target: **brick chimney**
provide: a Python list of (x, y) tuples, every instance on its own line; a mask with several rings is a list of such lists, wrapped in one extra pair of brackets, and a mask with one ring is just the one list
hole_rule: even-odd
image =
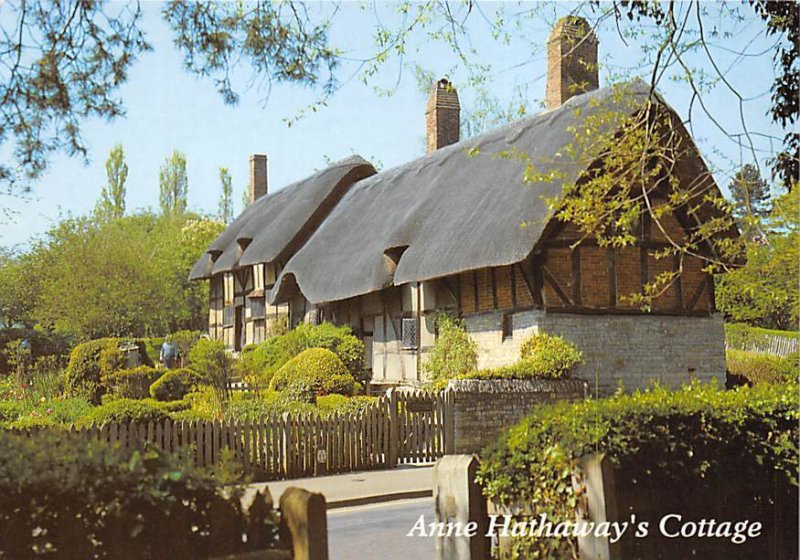
[(460, 106), (457, 92), (448, 79), (443, 78), (434, 83), (427, 102), (426, 119), (427, 153), (430, 153), (442, 147), (459, 142), (460, 136)]
[(559, 107), (570, 98), (578, 94), (597, 89), (599, 85), (597, 57), (598, 41), (588, 22), (583, 18), (575, 16), (567, 16), (559, 20), (554, 27), (547, 41), (547, 51), (548, 67), (546, 93), (546, 108), (551, 110)]
[(250, 176), (248, 188), (248, 193), (249, 203), (251, 204), (257, 199), (267, 194), (268, 188), (267, 155), (263, 154), (252, 154), (249, 159), (250, 169)]

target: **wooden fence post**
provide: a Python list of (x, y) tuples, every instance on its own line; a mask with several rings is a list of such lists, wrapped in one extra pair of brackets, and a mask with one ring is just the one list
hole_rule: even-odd
[(283, 493), (280, 499), (281, 521), (281, 540), (291, 540), (291, 546), (293, 553), (293, 560), (328, 560), (327, 522), (326, 513), (326, 502), (324, 496), (319, 493), (311, 493), (306, 490), (295, 487), (289, 487)]
[(455, 429), (454, 406), (454, 391), (448, 387), (440, 394), (444, 400), (444, 427), (443, 431), (444, 445), (444, 455), (450, 455), (455, 453)]
[(388, 410), (388, 462), (387, 467), (392, 468), (396, 467), (399, 459), (399, 439), (398, 404), (398, 397), (396, 389), (392, 388), (387, 391), (386, 399)]

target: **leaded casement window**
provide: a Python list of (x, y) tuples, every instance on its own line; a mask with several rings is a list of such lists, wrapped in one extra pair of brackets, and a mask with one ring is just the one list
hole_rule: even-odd
[(403, 349), (416, 349), (418, 346), (417, 320), (414, 318), (402, 318), (401, 323), (401, 343)]

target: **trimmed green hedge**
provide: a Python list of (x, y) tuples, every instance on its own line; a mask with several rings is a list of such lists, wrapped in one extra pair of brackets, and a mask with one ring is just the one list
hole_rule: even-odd
[(237, 365), (238, 375), (253, 386), (268, 386), (274, 374), (291, 359), (306, 350), (314, 348), (323, 348), (331, 351), (339, 358), (349, 373), (358, 381), (365, 381), (364, 358), (365, 350), (363, 342), (353, 335), (347, 326), (338, 327), (325, 321), (320, 325), (300, 324), (294, 329), (284, 334), (272, 337), (262, 344), (252, 348), (246, 348)]
[(332, 351), (321, 348), (312, 348), (302, 352), (290, 360), (276, 372), (270, 383), (270, 389), (280, 391), (311, 391), (317, 394), (325, 394), (334, 393), (346, 395), (353, 395), (355, 391), (356, 381), (342, 362)]
[[(673, 392), (660, 388), (602, 399), (537, 407), (531, 416), (507, 431), (497, 443), (482, 453), (483, 462), (479, 474), (487, 496), (501, 503), (529, 505), (536, 516), (544, 512), (552, 523), (575, 520), (576, 499), (571, 478), (579, 458), (586, 454), (603, 453), (626, 474), (625, 490), (649, 496), (669, 488), (669, 503), (688, 518), (765, 519), (765, 534), (769, 533), (770, 512), (761, 492), (771, 496), (774, 473), (779, 473), (796, 487), (798, 468), (798, 425), (800, 401), (796, 384), (759, 386), (725, 391), (713, 385), (695, 383)], [(572, 558), (573, 542), (561, 538), (519, 539), (512, 543), (517, 558)], [(758, 491), (723, 498), (720, 494), (743, 479), (756, 485)], [(679, 557), (665, 552), (665, 558)]]
[(153, 363), (147, 355), (144, 341), (140, 340), (112, 338), (105, 338), (86, 342), (75, 347), (71, 353), (66, 372), (66, 389), (72, 392), (85, 392), (93, 402), (98, 402), (105, 390), (101, 382), (102, 378), (126, 367), (125, 354), (119, 350), (120, 345), (135, 344), (138, 350), (140, 365), (153, 367)]
[(93, 424), (100, 425), (110, 423), (135, 422), (145, 423), (150, 422), (160, 422), (170, 417), (170, 414), (189, 408), (189, 403), (180, 401), (165, 403), (149, 399), (133, 399), (121, 398), (106, 401), (101, 405), (94, 408), (78, 420), (77, 424), (84, 426)]
[[(29, 437), (0, 433), (0, 522), (4, 534), (0, 541), (0, 557), (19, 559), (46, 557), (70, 560), (93, 558), (125, 558), (130, 560), (204, 558), (273, 547), (277, 544), (277, 524), (274, 512), (251, 510), (249, 518), (242, 513), (238, 492), (224, 498), (219, 494), (220, 482), (207, 473), (196, 469), (172, 456), (152, 450), (143, 451), (114, 447), (94, 441), (88, 442), (61, 432), (45, 432)], [(243, 533), (250, 536), (244, 544)]]
[[(541, 333), (530, 337), (523, 342), (520, 349), (520, 360), (513, 365), (490, 369), (478, 370), (456, 376), (452, 379), (478, 379), (482, 380), (505, 379), (567, 379), (571, 376), (575, 368), (583, 362), (581, 352), (571, 343), (560, 337)], [(445, 378), (438, 381), (434, 386), (438, 389), (442, 389), (447, 386), (450, 378)]]
[(149, 388), (149, 393), (151, 397), (159, 401), (173, 401), (180, 400), (196, 386), (202, 383), (202, 377), (197, 373), (189, 368), (168, 370), (164, 374), (152, 383)]
[(101, 384), (105, 387), (106, 391), (117, 397), (135, 399), (142, 399), (147, 398), (150, 394), (150, 387), (152, 383), (158, 379), (161, 372), (153, 367), (144, 365), (131, 369), (125, 369), (114, 372), (101, 378)]

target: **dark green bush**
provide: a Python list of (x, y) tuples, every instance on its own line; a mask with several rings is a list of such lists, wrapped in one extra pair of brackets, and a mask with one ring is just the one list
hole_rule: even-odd
[(326, 394), (333, 393), (350, 395), (354, 393), (356, 381), (339, 358), (332, 351), (321, 348), (311, 348), (302, 352), (290, 360), (276, 372), (270, 383), (270, 389), (281, 391), (309, 390), (319, 394)]
[(76, 392), (85, 392), (93, 402), (98, 402), (104, 391), (101, 381), (102, 377), (127, 367), (126, 358), (123, 352), (119, 349), (121, 345), (136, 344), (138, 351), (138, 359), (141, 365), (153, 367), (153, 363), (147, 355), (144, 341), (138, 340), (111, 338), (105, 338), (86, 342), (75, 347), (71, 353), (66, 372), (66, 386), (69, 391)]
[(158, 379), (161, 372), (152, 367), (143, 365), (132, 369), (126, 369), (118, 370), (101, 378), (101, 385), (105, 388), (106, 392), (110, 393), (117, 397), (135, 399), (143, 399), (150, 396), (150, 386)]
[(149, 389), (149, 393), (151, 397), (159, 401), (175, 401), (180, 400), (196, 386), (202, 383), (201, 376), (191, 369), (184, 369), (178, 369), (168, 370), (150, 385)]
[(727, 370), (727, 387), (733, 387), (743, 385), (754, 385), (758, 383), (780, 383), (796, 379), (800, 373), (800, 366), (798, 362), (798, 354), (794, 354), (784, 358), (782, 357), (737, 350), (728, 350), (726, 354)]
[[(0, 542), (0, 557), (20, 560), (43, 557), (67, 560), (83, 560), (89, 558), (121, 558), (137, 560), (205, 558), (274, 547), (277, 541), (276, 519), (273, 511), (250, 511), (249, 517), (242, 512), (238, 492), (224, 499), (219, 492), (219, 481), (172, 456), (150, 450), (144, 451), (114, 447), (94, 441), (88, 442), (66, 434), (49, 431), (29, 437), (0, 433), (0, 522), (4, 530)], [(243, 544), (243, 532), (249, 532), (247, 543)]]
[(150, 399), (133, 399), (121, 398), (106, 401), (101, 405), (93, 409), (77, 422), (84, 427), (93, 424), (99, 425), (110, 423), (137, 422), (144, 423), (151, 422), (161, 422), (170, 416), (170, 413), (184, 410), (189, 407), (188, 403), (181, 401), (164, 403)]
[[(482, 453), (483, 463), (479, 473), (486, 495), (501, 503), (529, 506), (534, 517), (545, 513), (552, 524), (575, 519), (576, 498), (571, 477), (581, 456), (601, 452), (624, 473), (624, 492), (660, 498), (653, 504), (653, 512), (681, 512), (685, 518), (744, 519), (764, 521), (764, 535), (769, 534), (772, 512), (769, 505), (777, 473), (796, 487), (798, 467), (798, 384), (768, 385), (725, 391), (714, 386), (695, 383), (673, 392), (660, 388), (602, 399), (535, 407), (533, 414), (505, 433), (497, 443)], [(573, 558), (575, 542), (563, 538), (514, 539), (515, 557), (534, 558)], [(661, 558), (676, 558), (689, 556), (666, 548)], [(739, 481), (750, 483), (752, 491), (726, 490), (740, 488)], [(633, 550), (629, 557), (652, 557)], [(680, 547), (688, 544), (675, 542), (664, 546)], [(698, 557), (721, 557), (700, 553)], [(627, 510), (620, 510), (622, 518), (628, 515)], [(796, 497), (791, 507), (796, 511)]]
[(5, 353), (6, 347), (10, 342), (19, 340), (19, 341), (27, 339), (31, 345), (31, 354), (33, 360), (45, 356), (64, 356), (69, 353), (70, 343), (68, 338), (58, 335), (43, 332), (33, 329), (18, 329), (4, 328), (0, 330), (0, 376), (8, 375), (11, 371)]

